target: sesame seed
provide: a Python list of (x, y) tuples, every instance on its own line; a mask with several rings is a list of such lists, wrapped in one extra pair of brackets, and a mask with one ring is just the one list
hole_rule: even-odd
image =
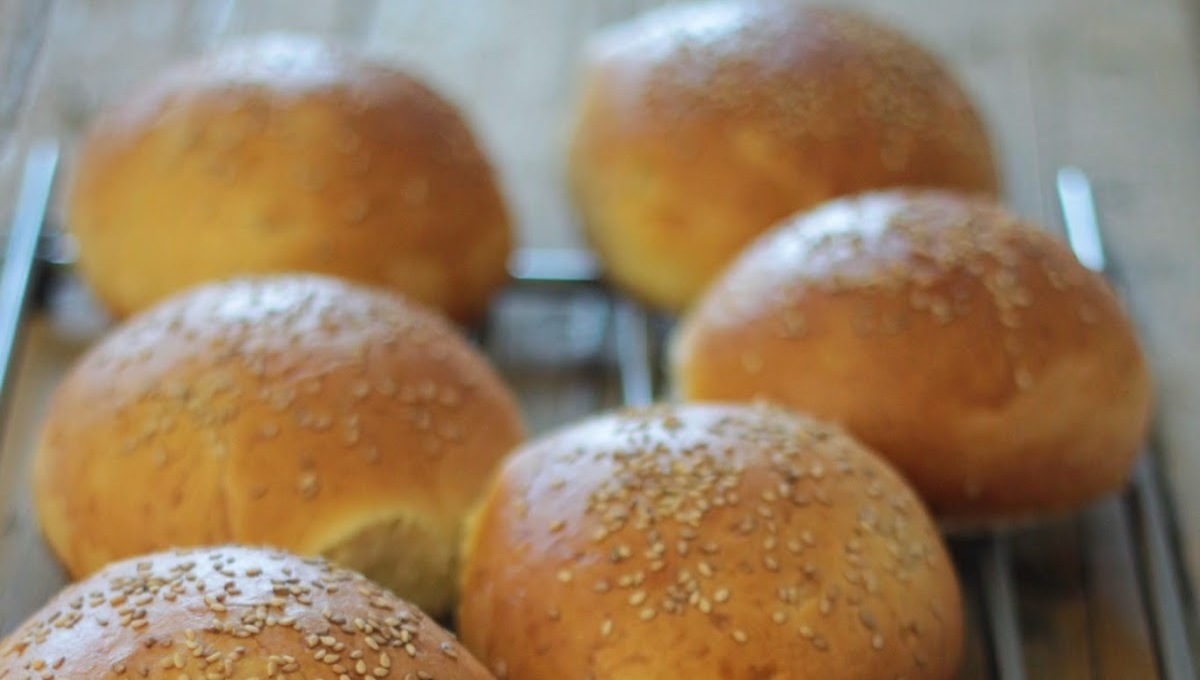
[(1027, 369), (1018, 369), (1014, 375), (1014, 381), (1018, 388), (1023, 391), (1028, 390), (1033, 386), (1033, 376)]

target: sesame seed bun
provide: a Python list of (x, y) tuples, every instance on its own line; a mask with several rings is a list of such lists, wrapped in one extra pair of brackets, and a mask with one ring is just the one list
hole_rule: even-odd
[(648, 302), (681, 311), (743, 246), (779, 219), (827, 199), (868, 189), (904, 186), (946, 187), (997, 194), (997, 170), (987, 133), (966, 92), (933, 54), (894, 28), (854, 11), (779, 0), (721, 0), (662, 8), (597, 35), (586, 54), (569, 162), (571, 184), (586, 230), (614, 282)]
[(524, 438), (523, 426), (514, 397), (486, 361), (440, 317), (395, 295), (315, 275), (246, 278), (210, 284), (177, 295), (126, 321), (83, 356), (61, 383), (52, 399), (34, 462), (35, 505), (46, 536), (73, 576), (84, 576), (112, 560), (171, 547), (228, 542), (273, 544), (306, 555), (320, 554), (363, 573), (437, 616), (451, 607), (462, 518), (502, 456)]
[(1130, 320), (1104, 279), (1080, 265), (1064, 242), (991, 201), (935, 191), (877, 193), (836, 201), (787, 221), (752, 245), (716, 282), (681, 325), (674, 343), (672, 374), (678, 394), (689, 399), (770, 399), (842, 424), (864, 442), (892, 460), (949, 526), (1021, 521), (1066, 512), (1122, 486), (1148, 427), (1151, 389), (1147, 368)]
[(292, 677), (416, 678), (446, 680), (482, 680), (492, 677), (457, 641), (422, 612), (356, 573), (337, 568), (323, 561), (260, 548), (224, 546), (150, 554), (114, 564), (84, 581), (69, 586), (0, 644), (0, 678), (183, 678), (238, 679)]
[(459, 110), (411, 74), (303, 36), (271, 35), (237, 42), (169, 69), (124, 98), (94, 122), (81, 148), (68, 202), (68, 227), (79, 243), (79, 267), (100, 298), (118, 317), (133, 313), (181, 289), (205, 281), (245, 274), (312, 271), (394, 288), (461, 321), (482, 313), (491, 294), (507, 279), (506, 262), (514, 240), (509, 217), (492, 168)]
[(949, 680), (959, 665), (963, 635), (960, 594), (956, 576), (936, 528), (915, 494), (885, 462), (835, 428), (781, 409), (757, 405), (692, 404), (629, 410), (597, 416), (528, 443), (506, 461), (470, 526), (458, 623), (463, 642), (499, 677), (520, 680), (563, 678), (857, 678), (861, 680)]

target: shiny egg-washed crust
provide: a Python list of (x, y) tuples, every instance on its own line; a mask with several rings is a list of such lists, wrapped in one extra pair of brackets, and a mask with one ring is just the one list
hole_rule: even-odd
[(149, 554), (111, 565), (86, 580), (70, 585), (0, 644), (0, 680), (23, 680), (148, 678), (152, 679), (207, 678), (213, 680), (296, 678), (484, 680), (492, 677), (456, 640), (422, 612), (354, 572), (337, 568), (324, 561), (261, 548), (223, 546)]
[(183, 292), (126, 321), (84, 355), (63, 380), (52, 399), (34, 462), (35, 506), (48, 540), (74, 576), (84, 576), (112, 560), (171, 547), (233, 542), (277, 545), (304, 554), (325, 554), (392, 589), (432, 614), (442, 614), (452, 603), (461, 521), (501, 457), (525, 437), (515, 398), (487, 362), (441, 317), (392, 293), (315, 275), (244, 277)]
[(170, 69), (108, 109), (92, 127), (82, 147), (69, 198), (68, 226), (78, 241), (80, 268), (98, 295), (118, 317), (131, 314), (186, 286), (236, 275), (309, 270), (395, 288), (462, 321), (474, 320), (507, 276), (506, 261), (514, 241), (509, 216), (492, 169), (459, 111), (429, 87), (396, 68), (370, 62), (307, 37), (277, 35), (248, 40)]
[(868, 189), (907, 186), (945, 187), (990, 194), (998, 193), (998, 173), (986, 129), (965, 92), (932, 54), (893, 28), (851, 10), (814, 7), (795, 1), (723, 1), (666, 7), (598, 35), (587, 52), (570, 153), (570, 182), (588, 234), (614, 282), (653, 304), (681, 311), (744, 245), (781, 218), (832, 197)]
[(1028, 520), (1073, 509), (1123, 485), (1149, 426), (1151, 380), (1130, 319), (1105, 281), (1078, 263), (1064, 242), (988, 200), (926, 191), (877, 193), (836, 201), (786, 222), (751, 245), (713, 285), (679, 329), (673, 348), (672, 378), (680, 397), (695, 399), (768, 399), (838, 422), (898, 466), (942, 519), (955, 526)]
[(778, 408), (756, 405), (692, 404), (629, 410), (593, 417), (526, 444), (507, 460), (469, 526), (458, 626), (463, 643), (499, 677), (520, 680), (580, 678), (753, 680), (762, 678), (892, 680), (949, 680), (959, 665), (963, 635), (959, 585), (939, 534), (917, 496), (885, 462), (835, 428)]

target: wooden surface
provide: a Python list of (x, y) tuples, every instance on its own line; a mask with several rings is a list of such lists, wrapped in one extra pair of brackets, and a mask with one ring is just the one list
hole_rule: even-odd
[[(1200, 459), (1200, 243), (1200, 82), (1192, 8), (1185, 0), (1022, 0), (989, 3), (955, 0), (856, 1), (906, 28), (948, 59), (978, 99), (1003, 154), (1009, 197), (1018, 210), (1056, 227), (1052, 174), (1062, 163), (1082, 166), (1095, 181), (1103, 229), (1133, 295), (1133, 302), (1158, 379), (1160, 431), (1190, 573), (1200, 574)], [(7, 214), (22, 145), (45, 134), (65, 141), (67, 165), (75, 138), (97, 109), (164, 64), (239, 35), (271, 30), (309, 30), (354, 44), (376, 56), (407, 65), (461, 104), (497, 161), (526, 245), (576, 245), (580, 242), (562, 184), (561, 153), (580, 42), (591, 30), (655, 3), (626, 0), (481, 0), (384, 2), (185, 0), (57, 2), (17, 136), (7, 143), (0, 126), (0, 206)], [(1132, 572), (1131, 549), (1116, 502), (1110, 500), (1067, 522), (1022, 533), (1017, 543), (1021, 612), (1031, 678), (1155, 678), (1149, 632)], [(548, 426), (618, 402), (607, 332), (608, 302), (595, 296), (544, 299), (513, 293), (498, 304), (491, 351), (522, 392), (536, 426)], [(5, 632), (60, 584), (57, 567), (40, 542), (27, 503), (27, 457), (47, 393), (64, 368), (101, 326), (95, 320), (62, 313), (81, 298), (75, 288), (60, 297), (59, 314), (37, 321), (21, 374), (20, 396), (0, 461), (0, 493), (12, 506), (0, 547), (0, 627)], [(963, 677), (983, 677), (982, 644), (975, 638)], [(969, 586), (974, 553), (962, 543), (956, 547)], [(538, 340), (514, 330), (538, 326)]]

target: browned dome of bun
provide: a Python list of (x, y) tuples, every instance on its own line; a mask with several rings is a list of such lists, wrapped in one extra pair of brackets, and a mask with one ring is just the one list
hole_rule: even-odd
[(458, 623), (463, 641), (497, 676), (517, 680), (573, 678), (688, 679), (826, 678), (950, 680), (959, 664), (963, 632), (959, 585), (937, 530), (915, 494), (886, 463), (835, 428), (781, 409), (746, 405), (696, 404), (631, 410), (594, 417), (527, 444), (506, 461), (470, 526)]
[(959, 523), (1020, 518), (1069, 510), (1123, 485), (1147, 428), (1151, 393), (1149, 374), (1130, 321), (1103, 278), (1081, 266), (1064, 243), (991, 201), (928, 191), (879, 193), (836, 201), (786, 222), (751, 246), (715, 283), (680, 327), (674, 350), (673, 377), (679, 394), (688, 399), (771, 399), (840, 423), (899, 467), (939, 515)]
[(477, 316), (507, 276), (506, 262), (514, 240), (509, 217), (492, 168), (460, 112), (428, 86), (398, 68), (369, 61), (306, 36), (271, 35), (238, 42), (168, 70), (114, 105), (93, 125), (81, 149), (69, 201), (68, 225), (79, 244), (80, 267), (101, 299), (119, 316), (135, 312), (182, 288), (210, 280), (245, 274), (312, 271), (395, 288), (462, 321)]
[(719, 0), (661, 8), (597, 36), (587, 53), (581, 96), (570, 149), (570, 180), (588, 235), (615, 282), (651, 303), (682, 310), (744, 245), (779, 219), (830, 198), (867, 189), (906, 186), (945, 187), (997, 194), (997, 169), (987, 132), (966, 93), (936, 57), (894, 28), (849, 9), (815, 7), (789, 0)]
[(453, 637), (416, 608), (359, 575), (319, 560), (261, 548), (223, 546), (146, 555), (111, 565), (84, 581), (69, 586), (0, 644), (0, 678), (88, 679), (145, 678), (203, 678), (229, 680), (263, 678), (436, 678), (440, 680), (485, 680), (492, 677)]
[(35, 505), (48, 540), (74, 576), (86, 575), (112, 560), (169, 547), (229, 542), (274, 544), (304, 554), (321, 554), (367, 575), (434, 614), (451, 607), (462, 517), (480, 493), (498, 461), (524, 437), (516, 401), (486, 360), (438, 316), (397, 296), (313, 274), (239, 279), (206, 285), (175, 296), (128, 320), (88, 352), (70, 371), (53, 397), (34, 463)]

